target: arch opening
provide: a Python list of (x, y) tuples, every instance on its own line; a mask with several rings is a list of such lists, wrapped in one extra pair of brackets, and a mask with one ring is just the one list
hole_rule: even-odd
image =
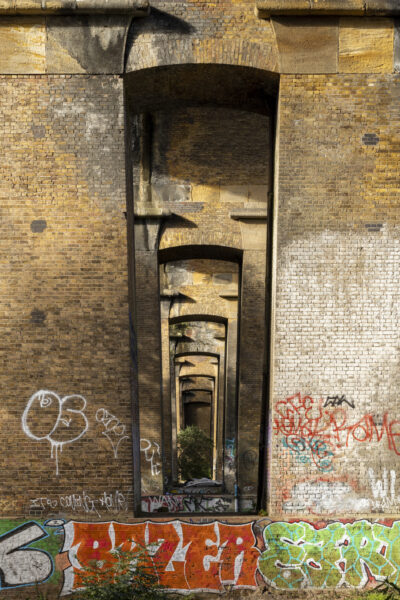
[[(154, 476), (143, 454), (141, 458), (141, 495), (185, 494), (185, 481), (179, 468), (179, 434), (190, 426), (198, 427), (210, 440), (212, 445), (207, 482), (203, 482), (202, 493), (223, 496), (227, 512), (250, 511), (256, 508), (259, 483), (260, 423), (264, 398), (266, 331), (265, 309), (267, 218), (271, 202), (273, 127), (272, 101), (275, 90), (275, 78), (253, 69), (215, 65), (181, 65), (127, 75), (127, 95), (131, 118), (132, 150), (131, 160), (134, 204), (135, 279), (135, 323), (138, 342), (138, 400), (141, 437), (154, 440), (161, 449), (162, 472)], [(136, 95), (136, 88), (141, 89), (140, 100)]]

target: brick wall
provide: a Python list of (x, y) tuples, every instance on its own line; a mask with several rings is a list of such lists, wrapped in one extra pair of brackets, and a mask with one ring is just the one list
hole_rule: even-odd
[[(0, 80), (0, 110), (2, 121), (0, 179), (1, 211), (0, 256), (1, 382), (1, 433), (6, 449), (1, 453), (2, 479), (1, 510), (6, 515), (47, 514), (57, 512), (87, 514), (93, 518), (108, 514), (104, 500), (104, 491), (113, 498), (111, 510), (130, 507), (131, 464), (129, 356), (124, 161), (124, 122), (121, 79), (117, 77), (75, 76), (2, 76)], [(31, 396), (40, 390), (49, 390), (57, 395), (37, 397), (26, 413), (25, 433), (21, 419)], [(109, 423), (105, 410), (117, 418), (120, 427), (106, 437), (103, 432), (118, 422)], [(80, 394), (86, 401), (75, 397), (62, 399)], [(56, 476), (56, 453), (59, 472)]]
[(317, 76), (282, 76), (280, 102), (277, 245), (276, 321), (274, 343), (273, 422), (270, 507), (274, 511), (330, 513), (393, 512), (399, 509), (396, 459), (400, 449), (397, 442), (398, 423), (399, 345), (399, 273), (398, 146), (400, 123), (397, 111), (399, 76), (371, 75)]

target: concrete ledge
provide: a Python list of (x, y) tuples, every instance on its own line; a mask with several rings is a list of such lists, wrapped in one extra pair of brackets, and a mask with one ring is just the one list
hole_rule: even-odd
[(0, 0), (0, 15), (36, 15), (59, 14), (123, 14), (127, 13), (133, 16), (145, 16), (150, 12), (148, 0)]
[(242, 209), (235, 209), (229, 213), (231, 219), (236, 220), (253, 221), (257, 221), (259, 220), (263, 221), (267, 220), (267, 208), (244, 208)]
[(269, 18), (270, 16), (301, 15), (311, 15), (320, 16), (324, 15), (345, 16), (400, 16), (400, 4), (399, 0), (256, 0), (256, 12), (260, 18)]

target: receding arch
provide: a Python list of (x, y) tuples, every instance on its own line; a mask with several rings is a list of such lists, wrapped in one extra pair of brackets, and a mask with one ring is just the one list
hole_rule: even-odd
[(206, 259), (214, 259), (223, 260), (240, 263), (242, 258), (243, 251), (239, 248), (235, 247), (216, 245), (189, 245), (173, 246), (159, 249), (158, 254), (160, 264), (161, 264), (178, 260), (186, 260), (199, 258)]
[(190, 321), (206, 321), (225, 324), (226, 325), (228, 321), (226, 317), (220, 315), (205, 313), (203, 314), (193, 313), (189, 315), (183, 315), (178, 317), (174, 317), (170, 318), (170, 323), (172, 324)]
[[(249, 452), (258, 456), (263, 389), (265, 338), (266, 220), (272, 189), (272, 152), (273, 118), (278, 80), (276, 74), (251, 66), (209, 63), (195, 64), (173, 64), (138, 69), (125, 75), (127, 103), (132, 121), (132, 161), (134, 205), (130, 219), (135, 215), (136, 303), (133, 311), (136, 316), (138, 345), (140, 425), (146, 438), (153, 437), (163, 448), (164, 471), (157, 479), (148, 472), (148, 465), (142, 460), (143, 491), (157, 494), (172, 490), (167, 476), (172, 457), (167, 441), (174, 417), (162, 397), (171, 399), (176, 393), (169, 383), (176, 379), (174, 360), (185, 351), (218, 349), (219, 374), (215, 386), (226, 414), (235, 415), (218, 439), (226, 441), (221, 456), (224, 491), (233, 498), (233, 488), (251, 490), (242, 506), (254, 507), (257, 500), (258, 458), (249, 470), (239, 457)], [(178, 274), (167, 278), (166, 267), (178, 262), (221, 262), (236, 267), (237, 276), (232, 277), (234, 269), (228, 268), (207, 300), (202, 292), (181, 284)], [(225, 326), (225, 332), (203, 343), (197, 334), (205, 328), (211, 330), (211, 324)], [(193, 268), (193, 276), (199, 284), (216, 276), (216, 272)], [(194, 340), (190, 339), (189, 324), (196, 321)], [(181, 264), (184, 279), (191, 270)]]

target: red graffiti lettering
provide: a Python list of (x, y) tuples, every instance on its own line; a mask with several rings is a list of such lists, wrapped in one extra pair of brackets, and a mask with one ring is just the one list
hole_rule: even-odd
[[(380, 442), (386, 437), (388, 448), (400, 456), (400, 421), (395, 419), (390, 420), (388, 413), (383, 413), (382, 422), (378, 424), (374, 415), (367, 414), (354, 423), (348, 422), (348, 408), (339, 408), (335, 403), (327, 402), (322, 399), (315, 400), (310, 396), (303, 396), (299, 393), (277, 404), (274, 422), (274, 434), (283, 436), (283, 443), (293, 456), (298, 456), (303, 463), (313, 461), (319, 470), (328, 471), (332, 469), (332, 459), (335, 450), (341, 447), (347, 447), (352, 443)], [(347, 403), (354, 410), (354, 405)]]
[(220, 555), (222, 551), (220, 547), (220, 539), (218, 523), (206, 525), (193, 525), (183, 524), (184, 536), (184, 543), (189, 544), (186, 559), (186, 575), (190, 590), (197, 590), (206, 589), (213, 590), (221, 590), (221, 583), (219, 575), (219, 569)]
[(154, 548), (154, 553), (152, 557), (156, 566), (160, 584), (168, 588), (184, 590), (189, 589), (185, 576), (185, 561), (186, 551), (182, 543), (183, 539), (181, 524), (175, 527), (173, 523), (148, 523), (148, 540), (149, 546)]
[(156, 572), (161, 585), (169, 589), (180, 591), (200, 590), (213, 591), (224, 591), (224, 585), (242, 588), (256, 588), (255, 578), (260, 551), (255, 546), (256, 541), (251, 524), (241, 525), (229, 525), (217, 523), (195, 525), (178, 521), (167, 523), (155, 523), (149, 522), (132, 524), (106, 523), (85, 523), (69, 522), (66, 526), (66, 538), (64, 549), (68, 554), (70, 564), (68, 564), (69, 576), (65, 578), (64, 594), (83, 586), (82, 572), (95, 560), (107, 569), (116, 560), (115, 549), (131, 552)]
[(255, 578), (255, 571), (251, 566), (257, 564), (259, 552), (255, 547), (256, 539), (253, 533), (251, 524), (233, 526), (220, 524), (219, 527), (221, 539), (223, 546), (223, 551), (221, 555), (221, 580), (223, 584), (232, 584), (238, 587), (252, 587), (256, 585)]
[[(72, 544), (76, 558), (80, 565), (84, 567), (89, 567), (95, 560), (98, 568), (105, 570), (115, 562), (116, 558), (111, 552), (114, 548), (112, 542), (109, 529), (113, 527), (112, 523), (74, 523), (79, 526), (74, 528), (74, 536)], [(73, 589), (82, 588), (83, 584), (81, 576), (83, 571), (74, 567), (74, 582)]]

